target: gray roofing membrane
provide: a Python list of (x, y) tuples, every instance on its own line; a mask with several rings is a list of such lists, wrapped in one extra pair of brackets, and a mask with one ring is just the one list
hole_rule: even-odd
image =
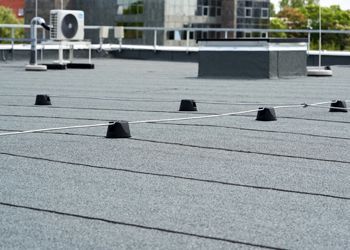
[[(350, 118), (349, 113), (332, 113), (321, 107), (276, 109), (277, 121), (271, 122), (255, 121), (256, 113), (205, 119), (137, 124), (130, 124), (131, 139), (105, 139), (107, 127), (86, 128), (4, 136), (0, 137), (0, 249), (30, 249), (39, 248), (62, 249), (249, 249), (261, 248), (281, 249), (350, 249)], [(95, 59), (96, 69), (37, 72), (24, 72), (25, 61), (15, 61), (0, 64), (0, 133), (46, 128), (104, 123), (117, 120), (136, 121), (185, 117), (218, 114), (255, 109), (260, 107), (309, 103), (327, 102), (335, 99), (350, 100), (349, 67), (333, 67), (333, 78), (292, 78), (268, 80), (197, 79), (197, 63), (185, 63), (105, 59)], [(181, 99), (197, 100), (198, 112), (178, 112)], [(51, 96), (52, 106), (34, 106), (36, 94), (47, 94)]]

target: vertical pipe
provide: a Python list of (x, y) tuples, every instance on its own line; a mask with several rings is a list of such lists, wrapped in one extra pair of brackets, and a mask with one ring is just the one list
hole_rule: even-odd
[(156, 53), (157, 47), (157, 31), (155, 28), (154, 33), (154, 50)]
[(119, 52), (121, 52), (122, 48), (122, 38), (117, 39), (119, 40)]
[(91, 63), (91, 43), (88, 43), (88, 50), (89, 52), (88, 59), (89, 57), (88, 61), (90, 65)]
[[(42, 29), (42, 41), (45, 41), (46, 39), (45, 29)], [(41, 50), (41, 62), (43, 62), (43, 57), (44, 49), (44, 45), (42, 45)]]
[[(72, 63), (73, 63), (74, 53), (74, 45), (70, 45), (69, 48), (69, 62)], [(89, 62), (90, 64), (90, 61)]]
[(13, 26), (11, 29), (11, 43), (12, 51), (14, 48), (14, 44), (15, 34)]
[(34, 44), (35, 58), (34, 65), (37, 65), (37, 52), (38, 54), (37, 47), (37, 26), (35, 23), (34, 28), (34, 42), (35, 46)]
[(63, 46), (61, 41), (59, 44), (59, 57), (58, 55), (59, 59), (59, 64), (63, 64), (64, 59), (63, 56)]
[(32, 65), (37, 65), (37, 31), (36, 22), (36, 18), (33, 18), (31, 22), (31, 46), (30, 63)]

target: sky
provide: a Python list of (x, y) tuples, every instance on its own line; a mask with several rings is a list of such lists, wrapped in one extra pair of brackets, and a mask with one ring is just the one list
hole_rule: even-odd
[[(338, 5), (342, 8), (341, 9), (345, 10), (349, 9), (350, 11), (350, 0), (320, 0), (322, 6)], [(275, 6), (277, 10), (279, 5), (280, 0), (271, 0), (271, 1)]]

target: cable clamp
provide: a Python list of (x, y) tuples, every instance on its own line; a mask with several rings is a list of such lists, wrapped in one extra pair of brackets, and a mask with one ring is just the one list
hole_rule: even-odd
[(305, 103), (300, 104), (304, 107), (302, 108), (306, 108), (310, 106), (310, 105), (306, 103)]

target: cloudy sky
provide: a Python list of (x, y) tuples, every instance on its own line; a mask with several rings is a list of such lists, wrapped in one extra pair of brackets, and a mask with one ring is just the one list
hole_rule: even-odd
[[(341, 8), (345, 10), (348, 9), (350, 10), (350, 0), (321, 0), (321, 5), (324, 6), (336, 5), (340, 5)], [(280, 0), (271, 0), (271, 2), (275, 4), (276, 8), (277, 9), (279, 5)]]

